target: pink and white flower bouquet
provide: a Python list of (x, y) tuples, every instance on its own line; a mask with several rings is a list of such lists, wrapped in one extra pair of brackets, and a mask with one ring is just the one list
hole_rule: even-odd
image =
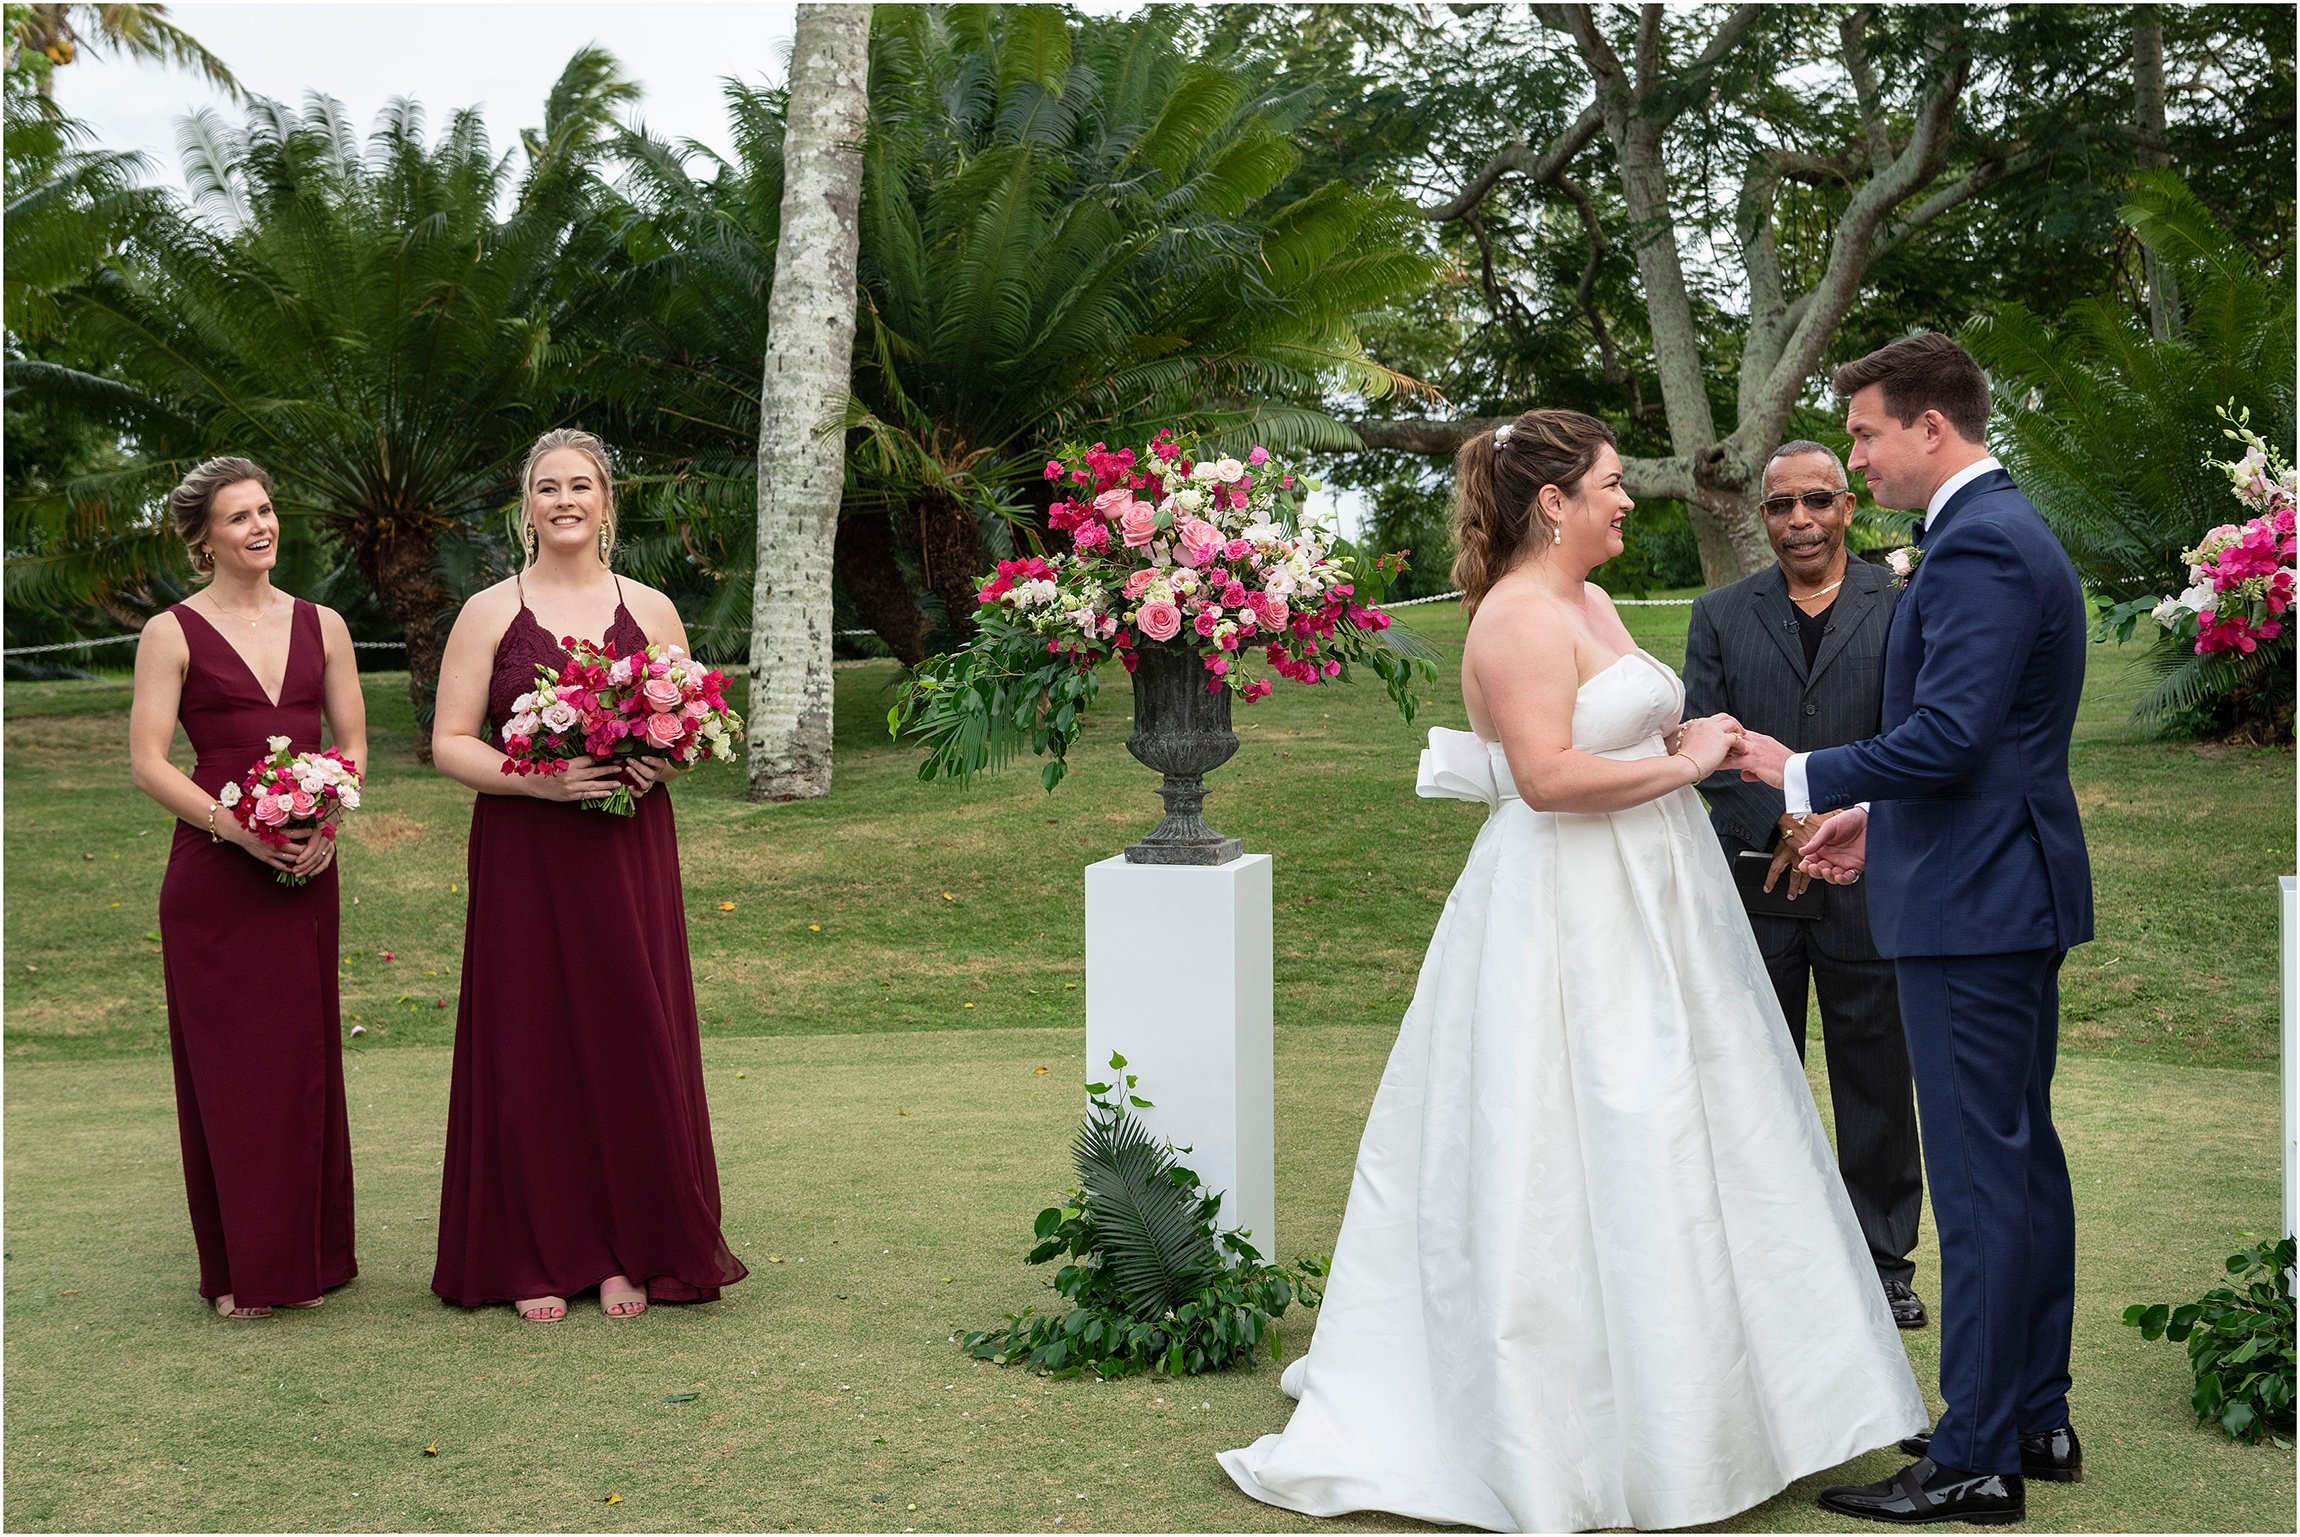
[[(335, 815), (360, 806), (362, 775), (349, 760), (332, 748), (316, 752), (290, 753), (291, 738), (280, 734), (267, 739), (267, 752), (236, 782), (228, 782), (218, 791), (217, 802), (268, 846), (281, 850), (290, 846), (290, 832), (316, 827), (320, 836), (332, 841), (336, 837)], [(307, 885), (311, 877), (282, 871), (275, 876), (280, 885)]]
[(1429, 648), (1387, 636), (1392, 618), (1378, 606), (1382, 587), (1405, 563), (1401, 554), (1366, 562), (1305, 514), (1306, 484), (1257, 444), (1242, 457), (1199, 458), (1170, 431), (1161, 430), (1140, 452), (1099, 444), (1045, 464), (1056, 494), (1045, 519), (1054, 550), (1004, 561), (979, 585), (974, 638), (955, 652), (927, 660), (901, 689), (889, 726), (918, 731), (929, 747), (921, 777), (969, 776), (1002, 761), (1022, 742), (1050, 758), (1041, 776), (1052, 789), (1097, 689), (1094, 669), (1113, 658), (1132, 673), (1138, 648), (1150, 643), (1185, 648), (1201, 663), (1208, 692), (1226, 691), (1248, 705), (1268, 696), (1276, 685), (1251, 666), (1257, 656), (1276, 677), (1309, 687), (1348, 679), (1354, 664), (1376, 671), (1408, 721), (1414, 716), (1414, 681), (1435, 676)]
[(2237, 501), (2251, 516), (2241, 524), (2223, 524), (2210, 529), (2194, 547), (2182, 553), (2191, 584), (2182, 593), (2162, 599), (2151, 612), (2164, 628), (2192, 645), (2197, 655), (2231, 651), (2249, 656), (2284, 633), (2284, 616), (2293, 604), (2295, 581), (2295, 508), (2300, 502), (2300, 475), (2250, 427), (2248, 411), (2232, 418), (2224, 407), (2220, 414), (2234, 425), (2225, 434), (2246, 447), (2240, 459), (2211, 462), (2229, 475)]
[[(599, 762), (647, 755), (688, 767), (731, 755), (743, 721), (726, 705), (724, 673), (704, 666), (675, 645), (656, 644), (630, 656), (618, 656), (613, 645), (600, 646), (570, 637), (561, 641), (569, 659), (558, 671), (538, 666), (536, 688), (518, 698), (502, 735), (503, 774), (560, 774), (574, 757), (587, 755)], [(584, 807), (629, 817), (637, 810), (637, 797), (627, 782), (605, 797), (584, 801)]]

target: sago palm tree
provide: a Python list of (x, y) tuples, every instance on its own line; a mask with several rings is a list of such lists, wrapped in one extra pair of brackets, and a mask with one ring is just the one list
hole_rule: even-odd
[(573, 58), (549, 97), (542, 129), (525, 135), (524, 169), (492, 150), (476, 110), (458, 112), (435, 142), (425, 140), (421, 107), (403, 99), (386, 108), (363, 146), (335, 101), (314, 96), (302, 112), (258, 101), (242, 129), (204, 113), (181, 133), (194, 204), (60, 300), (84, 356), (109, 359), (103, 368), (11, 361), (10, 384), (115, 421), (137, 453), (125, 467), (59, 490), (62, 501), (147, 504), (190, 460), (225, 451), (248, 454), (273, 472), (282, 508), (311, 516), (404, 638), (418, 719), (426, 720), (455, 595), (441, 573), (442, 552), (510, 506), (519, 458), (538, 429), (554, 424), (572, 369), (558, 336), (590, 256), (576, 249), (590, 204), (591, 164), (616, 106), (634, 94), (605, 54), (589, 49)]
[[(2295, 436), (2296, 312), (2290, 281), (2272, 278), (2171, 171), (2142, 176), (2123, 215), (2178, 276), (2183, 314), (2169, 338), (2152, 341), (2145, 317), (2110, 299), (2082, 303), (2057, 327), (2017, 304), (2002, 305), (1967, 331), (1974, 353), (1994, 377), (2003, 409), (2001, 451), (2105, 608), (2126, 616), (2188, 585), (2182, 555), (2210, 527), (2237, 519), (2226, 476), (2205, 461), (2235, 457), (2217, 410), (2231, 401), (2250, 410), (2254, 428), (2290, 456)], [(2152, 659), (2160, 678), (2134, 712), (2143, 719), (2176, 718), (2208, 730), (2288, 715), (2292, 692), (2288, 641), (2249, 655), (2217, 653), (2202, 657), (2161, 637)]]
[(244, 91), (227, 65), (167, 17), (168, 6), (156, 3), (39, 3), (6, 6), (7, 67), (11, 72), (26, 68), (33, 57), (43, 61), (37, 72), (37, 90), (44, 96), (52, 92), (53, 70), (73, 63), (83, 52), (98, 57), (108, 53), (185, 68), (201, 76), (235, 100), (244, 99)]
[[(1277, 98), (1249, 77), (1190, 57), (1177, 18), (1155, 9), (1126, 19), (1084, 20), (1053, 6), (882, 7), (874, 30), (849, 478), (837, 553), (838, 581), (865, 621), (906, 661), (923, 657), (937, 620), (964, 627), (976, 575), (1017, 531), (1025, 538), (1045, 495), (1039, 473), (1051, 448), (1071, 438), (1144, 436), (1153, 423), (1296, 450), (1354, 442), (1321, 407), (1331, 391), (1378, 395), (1409, 385), (1362, 352), (1355, 320), (1426, 276), (1394, 203), (1340, 184), (1281, 202), (1273, 194), (1299, 158), (1288, 136), (1301, 104)], [(755, 376), (781, 181), (779, 98), (733, 85), (737, 157), (715, 165), (693, 146), (630, 145), (622, 283), (632, 322), (620, 340), (651, 390), (652, 438), (693, 468), (744, 463), (756, 438)], [(746, 537), (697, 536), (706, 502), (685, 502), (687, 539), (733, 575), (744, 570)], [(729, 620), (748, 596), (748, 576), (725, 584)]]

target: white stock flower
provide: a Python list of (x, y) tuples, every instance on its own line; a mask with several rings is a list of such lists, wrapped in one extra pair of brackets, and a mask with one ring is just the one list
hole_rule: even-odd
[(2150, 613), (2167, 630), (2176, 629), (2186, 611), (2178, 597), (2166, 597)]
[(1055, 603), (1059, 597), (1059, 589), (1053, 581), (1041, 578), (1023, 582), (1012, 589), (1008, 596), (1010, 604), (1017, 609), (1028, 609)]
[(2178, 602), (2184, 607), (2201, 615), (2213, 611), (2217, 594), (2210, 581), (2200, 581), (2179, 595)]
[(1178, 492), (1170, 499), (1175, 506), (1193, 513), (1197, 512), (1204, 507), (1206, 498), (1203, 492), (1194, 488)]

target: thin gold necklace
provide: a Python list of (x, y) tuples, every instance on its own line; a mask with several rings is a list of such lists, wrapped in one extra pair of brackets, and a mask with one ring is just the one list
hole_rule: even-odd
[(1844, 578), (1840, 577), (1837, 581), (1808, 594), (1802, 596), (1791, 594), (1792, 602), (1808, 602), (1823, 596), (1842, 586)]
[(269, 600), (257, 613), (256, 618), (248, 618), (240, 612), (227, 608), (211, 593), (211, 600), (222, 613), (236, 619), (245, 618), (250, 627), (256, 627), (269, 611)]

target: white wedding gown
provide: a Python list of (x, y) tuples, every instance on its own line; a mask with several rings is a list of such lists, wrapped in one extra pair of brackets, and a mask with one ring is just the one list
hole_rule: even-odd
[[(1486, 801), (1492, 808), (1440, 918), (1367, 1124), (1312, 1348), (1283, 1374), (1283, 1390), (1300, 1401), (1284, 1431), (1220, 1459), (1246, 1494), (1317, 1517), (1361, 1509), (1511, 1532), (1676, 1527), (1718, 1520), (1767, 1499), (1792, 1481), (1925, 1428), (1926, 1413), (1718, 842), (1692, 789), (1610, 815), (1543, 814), (1518, 799), (1500, 748), (1464, 732), (1432, 731), (1420, 793)], [(1614, 760), (1657, 755), (1683, 707), (1683, 686), (1665, 664), (1636, 651), (1581, 687), (1573, 718), (1574, 746)]]

